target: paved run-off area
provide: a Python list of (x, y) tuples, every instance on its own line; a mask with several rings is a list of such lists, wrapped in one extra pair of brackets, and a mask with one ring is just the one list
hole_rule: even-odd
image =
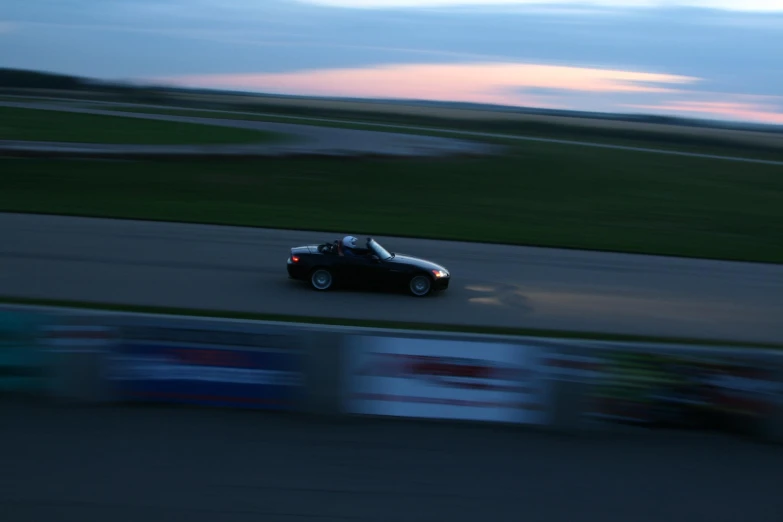
[(462, 426), (359, 420), (342, 423), (257, 412), (135, 407), (68, 408), (0, 401), (0, 463), (0, 519), (4, 522), (339, 522), (444, 522), (779, 522), (783, 509), (780, 486), (783, 452), (779, 447), (759, 445), (737, 439), (700, 434), (627, 434), (573, 438), (488, 426)]
[[(5, 139), (0, 128), (0, 153), (8, 155), (36, 152), (75, 156), (97, 154), (211, 154), (253, 156), (321, 155), (328, 156), (446, 156), (457, 154), (495, 154), (503, 148), (492, 144), (461, 139), (377, 131), (372, 131), (270, 122), (151, 114), (140, 114), (90, 108), (78, 108), (69, 106), (35, 103), (16, 103), (0, 101), (0, 107), (28, 109), (50, 110), (53, 117), (61, 117), (66, 114), (120, 117), (130, 121), (190, 124), (213, 126), (212, 132), (218, 134), (222, 132), (251, 131), (259, 132), (258, 144), (250, 146), (245, 139), (241, 144), (207, 145), (190, 145), (122, 144), (35, 142), (28, 143)], [(265, 137), (264, 133), (285, 137), (285, 141), (266, 142)]]
[(657, 336), (692, 337), (751, 342), (781, 343), (783, 336), (783, 266), (438, 241), (377, 237), (391, 251), (425, 257), (444, 264), (453, 273), (453, 285), (444, 293), (424, 300), (402, 295), (350, 292), (315, 293), (305, 284), (288, 279), (285, 264), (292, 246), (332, 241), (342, 234), (37, 215), (0, 214), (0, 296), (62, 300), (95, 301), (122, 304), (342, 318), (582, 331)]

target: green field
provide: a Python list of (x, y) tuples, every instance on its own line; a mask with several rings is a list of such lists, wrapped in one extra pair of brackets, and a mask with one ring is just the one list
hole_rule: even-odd
[(52, 110), (9, 107), (0, 107), (0, 140), (54, 141), (58, 142), (147, 144), (152, 145), (261, 143), (279, 140), (282, 136), (272, 133), (242, 129), (185, 123), (161, 121), (67, 112)]
[(277, 159), (206, 162), (115, 162), (2, 159), (0, 163), (0, 210), (175, 220), (386, 235), (396, 235), (720, 258), (783, 262), (783, 171), (782, 167), (630, 152), (535, 144), (518, 146), (510, 156), (501, 158), (408, 160)]
[(480, 136), (460, 135), (459, 132), (489, 133), (506, 136), (520, 136), (668, 150), (694, 153), (735, 156), (779, 161), (783, 161), (783, 149), (780, 145), (780, 141), (749, 144), (715, 136), (708, 133), (689, 135), (666, 134), (647, 131), (632, 131), (597, 127), (580, 127), (553, 123), (463, 120), (452, 120), (389, 114), (379, 114), (367, 112), (345, 113), (331, 111), (321, 114), (292, 111), (285, 115), (289, 107), (275, 109), (279, 114), (260, 114), (261, 110), (257, 108), (253, 111), (221, 111), (190, 109), (177, 107), (163, 108), (121, 106), (108, 104), (99, 107), (108, 110), (133, 113), (140, 113), (277, 122), (283, 123), (419, 134), (504, 143), (519, 144), (518, 140)]

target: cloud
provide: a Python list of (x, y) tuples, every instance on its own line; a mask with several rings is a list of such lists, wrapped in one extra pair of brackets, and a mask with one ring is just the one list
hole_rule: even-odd
[(467, 64), (400, 64), (361, 68), (324, 69), (270, 74), (203, 75), (157, 78), (151, 80), (167, 82), (174, 85), (308, 95), (398, 99), (419, 99), (514, 105), (531, 104), (537, 96), (533, 89), (555, 89), (582, 92), (621, 93), (665, 93), (678, 92), (673, 86), (689, 85), (700, 81), (694, 77), (610, 69), (515, 63), (471, 63)]
[(668, 7), (694, 7), (720, 9), (725, 10), (773, 12), (783, 11), (783, 3), (779, 0), (571, 0), (567, 1), (557, 0), (297, 0), (298, 2), (322, 6), (361, 9), (419, 9), (468, 7), (479, 8), (490, 8), (497, 9), (505, 7), (531, 6), (536, 7), (543, 5), (585, 7), (653, 8)]
[(174, 76), (154, 79), (181, 86), (252, 91), (270, 93), (341, 97), (465, 102), (606, 112), (641, 112), (771, 124), (783, 124), (783, 97), (751, 95), (697, 90), (704, 80), (693, 76), (604, 68), (518, 63), (493, 62), (489, 63), (426, 64), (396, 64), (357, 68), (316, 69), (274, 74), (234, 74)]
[(0, 20), (0, 35), (12, 33), (18, 31), (19, 25), (13, 22), (5, 21)]
[[(404, 8), (406, 0), (393, 0), (394, 10), (339, 8), (331, 1), (251, 0), (7, 0), (0, 3), (1, 26), (0, 66), (42, 69), (99, 78), (141, 80), (164, 77), (179, 82), (282, 93), (448, 99), (613, 112), (629, 109), (678, 107), (697, 115), (700, 111), (745, 112), (757, 119), (759, 107), (774, 106), (777, 101), (741, 98), (748, 95), (783, 96), (783, 77), (779, 49), (783, 48), (783, 13), (742, 12), (735, 9), (783, 7), (783, 0), (650, 0), (661, 8), (628, 8), (634, 4), (621, 0), (590, 2), (581, 0), (492, 3), (477, 0), (422, 9)], [(729, 107), (714, 103), (740, 104)]]
[(666, 103), (643, 105), (629, 105), (628, 107), (668, 114), (697, 116), (723, 120), (746, 121), (768, 124), (783, 125), (783, 111), (780, 106), (748, 103), (729, 101), (674, 101)]

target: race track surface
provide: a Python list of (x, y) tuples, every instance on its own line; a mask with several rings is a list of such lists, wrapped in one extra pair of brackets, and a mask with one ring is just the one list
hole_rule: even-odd
[(291, 246), (332, 241), (343, 234), (29, 215), (0, 214), (0, 296), (110, 302), (127, 304), (363, 319), (518, 327), (774, 342), (783, 341), (783, 266), (711, 261), (377, 237), (391, 251), (426, 257), (444, 264), (453, 273), (452, 287), (446, 292), (423, 300), (403, 295), (339, 291), (323, 294), (312, 291), (307, 285), (288, 279), (285, 265)]
[(167, 153), (174, 154), (217, 153), (243, 155), (274, 156), (304, 154), (351, 156), (375, 155), (382, 156), (438, 156), (460, 154), (495, 154), (503, 150), (501, 146), (462, 139), (379, 131), (373, 131), (260, 121), (137, 113), (39, 103), (7, 102), (0, 101), (0, 106), (34, 109), (54, 109), (63, 112), (69, 112), (130, 118), (228, 127), (270, 132), (286, 135), (294, 139), (292, 143), (261, 143), (254, 145), (203, 145), (197, 146), (105, 144), (79, 144), (51, 142), (22, 142), (11, 140), (0, 140), (0, 152), (14, 153), (33, 151), (82, 154), (105, 153), (111, 149), (118, 153), (157, 154)]
[(780, 482), (783, 457), (782, 449), (714, 435), (641, 433), (573, 438), (487, 426), (459, 426), (361, 420), (340, 423), (245, 411), (115, 407), (61, 409), (38, 404), (25, 406), (0, 400), (0, 418), (5, 420), (0, 431), (0, 521), (11, 522), (522, 522), (779, 522), (783, 507)]
[[(74, 99), (47, 98), (45, 103), (19, 102), (0, 102), (1, 105), (35, 108), (51, 108), (56, 101), (58, 109), (73, 111), (151, 119), (208, 124), (212, 121), (225, 126), (252, 128), (298, 135), (310, 144), (318, 142), (318, 146), (287, 147), (263, 146), (255, 147), (258, 155), (278, 155), (296, 151), (321, 154), (370, 154), (409, 155), (437, 155), (453, 153), (488, 154), (499, 152), (498, 148), (473, 141), (453, 140), (407, 134), (414, 139), (406, 139), (406, 134), (395, 131), (447, 132), (464, 138), (490, 138), (647, 153), (652, 154), (692, 157), (735, 162), (774, 165), (783, 165), (783, 161), (767, 160), (757, 158), (719, 155), (673, 150), (531, 136), (450, 129), (361, 121), (356, 121), (290, 116), (268, 113), (199, 109), (203, 111), (226, 115), (225, 119), (202, 118), (157, 114), (118, 112), (121, 108), (171, 109), (176, 107), (161, 105), (90, 101), (90, 106), (99, 107), (106, 105), (118, 108), (110, 110), (80, 107)], [(284, 124), (254, 121), (247, 127), (247, 120), (229, 119), (239, 114), (250, 115), (257, 117), (287, 118), (300, 123)], [(388, 129), (389, 132), (341, 129), (340, 125), (352, 125)], [(0, 140), (0, 152), (5, 146), (16, 151), (26, 150), (9, 142), (5, 145)], [(336, 126), (326, 128), (307, 124), (306, 121), (330, 123)], [(53, 151), (60, 150), (65, 144), (49, 144), (46, 148)], [(245, 147), (227, 151), (228, 154), (248, 153)]]

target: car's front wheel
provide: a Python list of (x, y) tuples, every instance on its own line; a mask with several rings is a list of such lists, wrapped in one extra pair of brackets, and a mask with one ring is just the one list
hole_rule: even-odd
[(330, 289), (333, 284), (333, 277), (330, 271), (324, 268), (320, 268), (312, 271), (310, 278), (310, 283), (312, 288), (319, 291), (325, 291)]
[(410, 279), (409, 287), (411, 294), (418, 297), (422, 297), (427, 295), (431, 292), (432, 286), (432, 279), (425, 275), (417, 275)]

